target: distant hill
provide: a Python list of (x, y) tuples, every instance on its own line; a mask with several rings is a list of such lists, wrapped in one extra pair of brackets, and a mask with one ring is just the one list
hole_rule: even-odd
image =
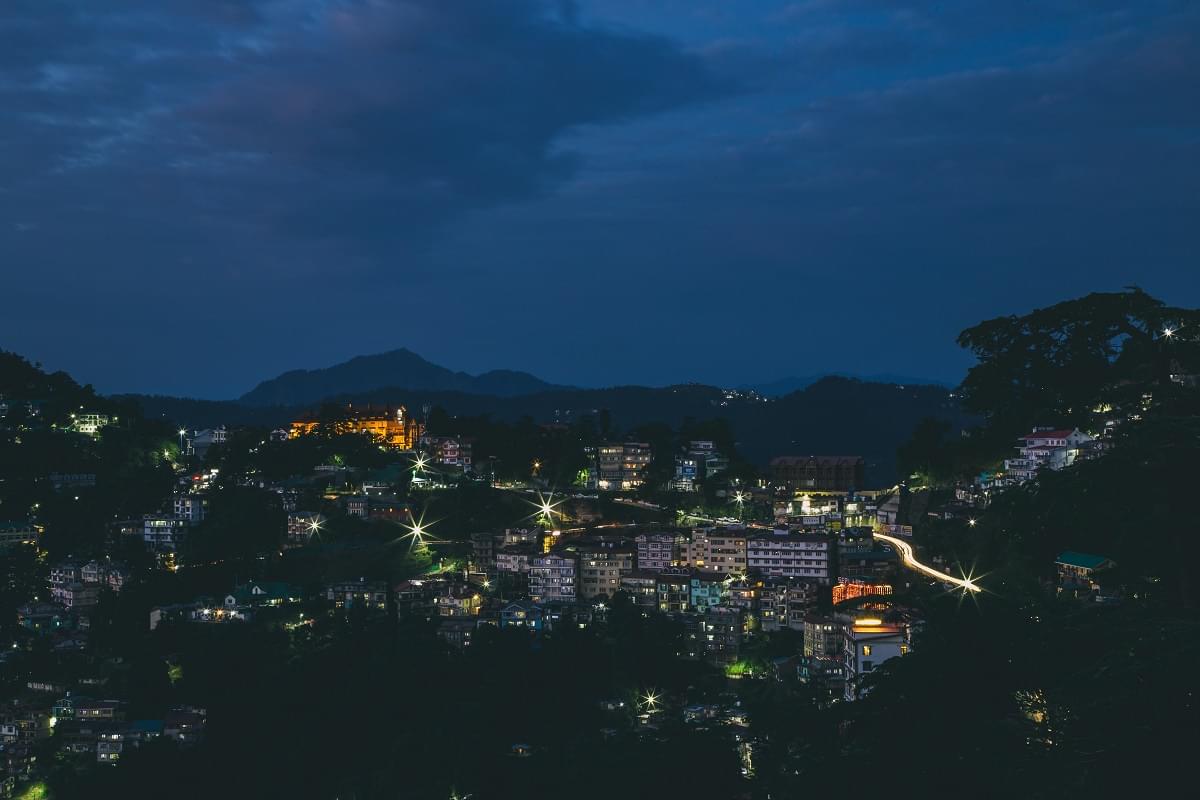
[(511, 397), (562, 388), (548, 383), (524, 372), (505, 370), (494, 370), (475, 376), (436, 365), (404, 348), (380, 354), (357, 357), (327, 368), (311, 370), (294, 370), (263, 382), (239, 398), (240, 403), (251, 406), (290, 406), (314, 404), (332, 396), (360, 394), (386, 388), (405, 390), (458, 392), (499, 397)]
[[(766, 400), (734, 395), (716, 387), (693, 384), (659, 388), (630, 386), (601, 389), (550, 389), (529, 395), (502, 397), (455, 391), (429, 391), (392, 387), (360, 392), (340, 392), (326, 399), (331, 401), (405, 405), (414, 410), (424, 405), (440, 406), (453, 416), (485, 415), (510, 421), (527, 416), (538, 422), (572, 421), (607, 411), (615, 430), (623, 431), (648, 422), (663, 422), (677, 427), (687, 417), (695, 419), (727, 418), (733, 426), (741, 454), (762, 466), (773, 456), (843, 453), (866, 457), (868, 483), (874, 487), (895, 481), (895, 452), (924, 417), (941, 418), (960, 429), (970, 421), (946, 388), (932, 385), (897, 385), (830, 376), (782, 397)], [(285, 424), (308, 405), (265, 407), (236, 402), (215, 402), (163, 397), (130, 396), (140, 402), (147, 416), (171, 419), (189, 427), (208, 427), (219, 424), (272, 426)]]
[(859, 375), (848, 373), (831, 373), (829, 374), (785, 377), (774, 381), (745, 384), (737, 388), (744, 390), (750, 390), (767, 397), (778, 397), (804, 389), (827, 377), (841, 377), (871, 383), (895, 384), (909, 386), (931, 385), (935, 386), (950, 387), (952, 384), (927, 378), (890, 374)]

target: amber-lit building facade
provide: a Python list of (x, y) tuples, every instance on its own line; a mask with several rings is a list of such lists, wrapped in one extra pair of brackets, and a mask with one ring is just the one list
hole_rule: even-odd
[(408, 450), (415, 449), (418, 441), (424, 430), (422, 423), (410, 417), (405, 406), (395, 407), (373, 408), (369, 405), (364, 408), (346, 407), (341, 418), (323, 420), (314, 415), (307, 415), (291, 423), (290, 438), (313, 433), (323, 422), (332, 426), (335, 433), (365, 433), (380, 441), (398, 449)]

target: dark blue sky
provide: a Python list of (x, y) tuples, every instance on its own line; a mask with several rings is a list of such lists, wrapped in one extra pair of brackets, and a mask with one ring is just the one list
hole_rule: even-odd
[(4, 0), (0, 19), (0, 344), (107, 390), (234, 396), (275, 373), (403, 346), (456, 369), (521, 368), (547, 379), (584, 385), (700, 381), (728, 384), (824, 371), (892, 372), (955, 380), (968, 363), (953, 337), (973, 322), (1135, 282), (1173, 304), (1200, 306), (1200, 3), (1185, 1), (588, 0)]

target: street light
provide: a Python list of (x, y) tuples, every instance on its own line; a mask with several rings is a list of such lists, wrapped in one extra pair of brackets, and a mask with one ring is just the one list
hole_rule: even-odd
[(183, 454), (184, 450), (184, 438), (187, 432), (185, 428), (180, 428), (178, 432), (180, 439), (180, 444), (179, 444), (181, 455)]

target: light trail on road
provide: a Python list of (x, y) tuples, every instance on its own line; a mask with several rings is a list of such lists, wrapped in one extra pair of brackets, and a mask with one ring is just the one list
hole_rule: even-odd
[(983, 590), (969, 578), (957, 578), (933, 568), (920, 562), (914, 557), (912, 545), (898, 538), (875, 532), (874, 537), (885, 541), (893, 546), (900, 554), (906, 566), (941, 581), (955, 585), (969, 591), (977, 593)]

